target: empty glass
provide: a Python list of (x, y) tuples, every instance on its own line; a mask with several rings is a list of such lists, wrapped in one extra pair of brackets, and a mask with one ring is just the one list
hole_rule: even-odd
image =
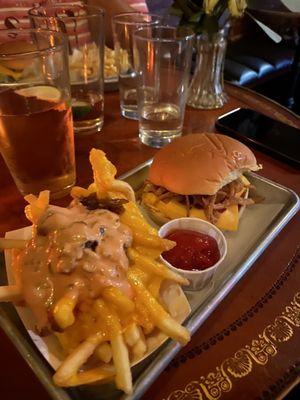
[(118, 70), (119, 79), (120, 105), (122, 116), (133, 119), (137, 119), (137, 95), (136, 91), (137, 85), (136, 75), (133, 64), (133, 33), (139, 28), (147, 26), (159, 25), (162, 19), (162, 17), (158, 15), (134, 12), (115, 15), (112, 21), (116, 62)]
[(104, 44), (105, 34), (104, 11), (97, 7), (80, 4), (61, 3), (56, 5), (43, 6), (31, 9), (29, 13), (33, 26), (44, 29), (60, 31), (66, 33), (68, 37), (69, 55), (69, 70), (71, 86), (73, 116), (75, 132), (78, 134), (84, 134), (95, 130), (100, 131), (103, 125), (104, 119)]
[(134, 57), (138, 83), (137, 87), (139, 127), (139, 137), (144, 144), (154, 147), (162, 147), (176, 137), (181, 135), (188, 89), (194, 36), (191, 30), (187, 29), (177, 29), (169, 26), (145, 27), (134, 32)]

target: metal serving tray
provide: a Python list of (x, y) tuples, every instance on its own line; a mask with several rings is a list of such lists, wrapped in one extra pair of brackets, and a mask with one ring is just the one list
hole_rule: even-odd
[[(192, 312), (184, 324), (192, 334), (196, 331), (249, 269), (266, 248), (300, 208), (299, 198), (293, 191), (258, 175), (249, 172), (248, 178), (255, 186), (260, 195), (265, 196), (265, 202), (245, 209), (238, 232), (229, 232), (225, 233), (228, 245), (228, 254), (221, 267), (215, 275), (212, 285), (200, 291), (185, 291), (191, 304)], [(53, 370), (44, 359), (30, 338), (11, 304), (0, 304), (0, 325), (40, 380), (54, 400), (90, 400), (111, 399), (132, 400), (139, 399), (156, 378), (174, 357), (180, 349), (179, 345), (170, 339), (148, 358), (133, 368), (134, 384), (134, 393), (129, 396), (115, 390), (112, 385), (101, 386), (97, 385), (83, 386), (79, 388), (65, 390), (55, 387), (52, 381)], [(147, 176), (151, 160), (120, 177), (130, 183), (136, 191), (139, 188)], [(0, 267), (0, 284), (6, 284), (5, 269)], [(4, 258), (0, 262), (4, 263)]]

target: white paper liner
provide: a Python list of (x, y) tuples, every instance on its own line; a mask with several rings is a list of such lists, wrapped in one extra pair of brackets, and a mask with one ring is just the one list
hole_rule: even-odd
[[(30, 310), (26, 307), (15, 306), (16, 310), (28, 333), (38, 349), (50, 365), (56, 370), (60, 365), (63, 359), (62, 351), (59, 343), (55, 335), (41, 337), (35, 333), (35, 326), (34, 317)], [(187, 318), (191, 311), (189, 303), (184, 293), (179, 285), (169, 282), (164, 282), (162, 289), (161, 296), (163, 301), (167, 307), (170, 314), (175, 320), (181, 323)], [(167, 336), (161, 332), (157, 332), (152, 335), (147, 336), (147, 343), (149, 351), (140, 359), (133, 362), (130, 366), (133, 366), (137, 364), (147, 357), (159, 347), (167, 340)], [(32, 231), (31, 226), (17, 230), (11, 231), (6, 233), (5, 237), (11, 239), (23, 239), (27, 240), (31, 238)], [(6, 270), (9, 284), (13, 284), (14, 282), (13, 272), (11, 268), (11, 251), (7, 250), (5, 253), (5, 258)]]

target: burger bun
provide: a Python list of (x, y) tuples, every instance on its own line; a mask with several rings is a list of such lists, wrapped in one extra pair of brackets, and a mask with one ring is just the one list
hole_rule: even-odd
[(184, 195), (213, 195), (224, 186), (240, 177), (245, 171), (256, 171), (262, 168), (257, 163), (256, 159), (252, 151), (244, 144), (228, 136), (215, 133), (201, 133), (184, 136), (176, 139), (157, 153), (154, 158), (149, 171), (149, 181), (154, 184), (166, 188), (168, 191)]
[(17, 71), (21, 71), (25, 68), (32, 62), (32, 57), (29, 58), (25, 56), (21, 57), (13, 57), (19, 53), (24, 53), (36, 51), (37, 49), (36, 45), (27, 41), (22, 39), (17, 40), (5, 42), (0, 44), (0, 54), (5, 55), (5, 59), (1, 58), (1, 65), (9, 69)]

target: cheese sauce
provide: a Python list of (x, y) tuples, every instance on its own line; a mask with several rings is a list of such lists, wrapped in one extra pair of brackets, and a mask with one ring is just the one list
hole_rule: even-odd
[(74, 202), (70, 208), (63, 208), (55, 206), (49, 206), (44, 216), (37, 227), (37, 235), (30, 241), (25, 249), (18, 255), (18, 263), (21, 274), (21, 280), (24, 300), (33, 312), (37, 322), (37, 327), (40, 331), (51, 328), (48, 311), (62, 296), (71, 291), (76, 292), (79, 297), (79, 301), (87, 297), (94, 298), (98, 297), (103, 288), (110, 286), (118, 287), (127, 297), (132, 298), (132, 289), (127, 280), (126, 274), (129, 264), (125, 249), (130, 246), (132, 241), (132, 235), (130, 229), (121, 223), (118, 214), (102, 209), (90, 211), (78, 202)]

